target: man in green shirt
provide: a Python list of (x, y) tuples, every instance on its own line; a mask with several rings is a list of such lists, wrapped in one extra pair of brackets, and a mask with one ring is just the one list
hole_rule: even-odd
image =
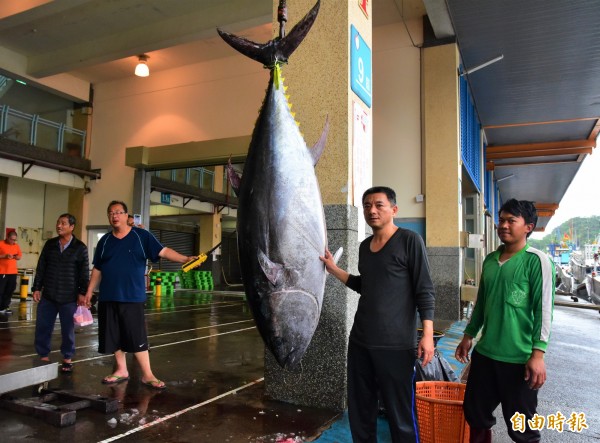
[(537, 212), (532, 202), (511, 199), (500, 208), (497, 230), (502, 245), (484, 260), (476, 304), (471, 319), (464, 332), (464, 336), (455, 353), (457, 360), (466, 364), (473, 339), (481, 331), (481, 336), (473, 351), (465, 395), (464, 404), (465, 417), (471, 428), (470, 443), (482, 443), (491, 442), (491, 428), (496, 422), (493, 412), (500, 403), (509, 435), (514, 442), (540, 442), (540, 432), (528, 427), (528, 421), (536, 414), (538, 389), (543, 385), (546, 379), (544, 356), (548, 343), (552, 319), (555, 281), (554, 265), (546, 254), (528, 245), (527, 240), (537, 224)]

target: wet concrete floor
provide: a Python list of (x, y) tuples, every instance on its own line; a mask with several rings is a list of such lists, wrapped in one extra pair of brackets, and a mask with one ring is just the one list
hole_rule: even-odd
[[(333, 411), (298, 406), (267, 399), (264, 395), (263, 370), (264, 346), (241, 293), (176, 291), (175, 295), (148, 298), (146, 319), (151, 348), (150, 357), (154, 373), (168, 385), (165, 391), (156, 391), (140, 384), (140, 375), (132, 355), (127, 355), (130, 381), (110, 386), (101, 384), (102, 378), (112, 373), (113, 357), (97, 354), (97, 323), (76, 330), (76, 352), (72, 374), (62, 374), (48, 383), (48, 388), (119, 399), (118, 412), (106, 414), (89, 409), (78, 410), (76, 424), (66, 427), (56, 427), (38, 418), (0, 409), (1, 441), (6, 442), (82, 442), (119, 441), (206, 442), (269, 442), (296, 438), (302, 441), (311, 441), (339, 414)], [(35, 305), (31, 300), (20, 302), (15, 299), (12, 304), (13, 316), (0, 317), (0, 374), (32, 367), (37, 359), (33, 348)], [(60, 363), (60, 327), (57, 323), (52, 339), (51, 361)], [(34, 387), (27, 387), (5, 394), (20, 398), (32, 397)]]
[[(34, 417), (0, 409), (0, 442), (107, 442), (111, 441), (212, 442), (255, 442), (302, 441), (350, 443), (321, 433), (340, 417), (336, 411), (302, 407), (265, 398), (263, 378), (263, 345), (241, 293), (178, 291), (174, 296), (150, 297), (147, 306), (147, 322), (151, 346), (152, 369), (168, 386), (165, 391), (155, 391), (143, 386), (132, 356), (128, 356), (130, 380), (119, 385), (107, 386), (99, 382), (112, 371), (112, 356), (98, 355), (96, 324), (76, 330), (77, 348), (72, 375), (61, 374), (49, 383), (49, 388), (69, 390), (78, 393), (118, 399), (118, 411), (106, 414), (88, 409), (78, 411), (76, 424), (61, 429)], [(540, 391), (538, 413), (546, 417), (560, 413), (568, 419), (573, 412), (584, 415), (587, 427), (575, 433), (565, 421), (563, 431), (546, 427), (542, 431), (543, 442), (596, 442), (600, 440), (600, 393), (597, 370), (600, 359), (600, 316), (597, 311), (556, 306), (550, 346), (547, 355), (548, 381)], [(0, 317), (0, 375), (20, 369), (33, 367), (37, 359), (33, 350), (33, 335), (35, 320), (35, 304), (30, 300), (21, 304), (16, 298), (12, 303), (13, 316)], [(450, 333), (459, 323), (441, 327), (448, 334), (438, 347), (446, 359), (459, 371), (451, 354), (461, 335)], [(509, 442), (500, 408), (496, 412), (498, 423), (493, 430), (495, 443)], [(33, 386), (8, 393), (19, 398), (32, 397)], [(52, 339), (52, 348), (57, 350), (61, 341), (58, 323)], [(60, 352), (51, 353), (52, 362), (61, 362)]]
[[(538, 414), (546, 419), (541, 429), (542, 443), (596, 443), (600, 441), (600, 390), (598, 369), (600, 362), (600, 316), (597, 310), (560, 306), (555, 305), (550, 341), (545, 357), (547, 372), (547, 381), (538, 393)], [(508, 436), (501, 409), (495, 411), (497, 423), (493, 430), (493, 443), (508, 443), (512, 441)], [(571, 302), (570, 296), (556, 295), (556, 301)], [(590, 306), (587, 302), (580, 300), (579, 304)], [(562, 416), (564, 420), (558, 419)]]

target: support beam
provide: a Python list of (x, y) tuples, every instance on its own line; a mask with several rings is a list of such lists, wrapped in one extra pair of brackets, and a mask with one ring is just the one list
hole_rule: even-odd
[(179, 168), (205, 166), (226, 165), (230, 158), (232, 163), (244, 163), (252, 136), (244, 136), (185, 143), (150, 147), (142, 146), (126, 148), (125, 164), (131, 167), (146, 170), (172, 169)]
[(555, 215), (555, 211), (543, 209), (538, 209), (537, 212), (538, 217), (551, 217)]
[(558, 209), (560, 204), (556, 203), (546, 203), (536, 202), (535, 205), (536, 209), (541, 210), (549, 210), (554, 211)]
[(513, 162), (505, 162), (498, 164), (493, 161), (486, 162), (486, 171), (493, 171), (498, 168), (507, 167), (528, 167), (549, 165), (553, 165), (575, 163), (581, 163), (587, 154), (579, 154), (577, 159), (571, 160), (554, 160), (530, 162), (517, 161)]
[(559, 205), (558, 203), (548, 203), (536, 202), (535, 205), (537, 212), (538, 216), (541, 217), (551, 217), (555, 215), (555, 211), (558, 209)]
[(588, 138), (588, 139), (592, 140), (596, 140), (598, 136), (600, 133), (600, 119), (598, 119)]
[(488, 160), (545, 156), (569, 155), (586, 154), (591, 154), (596, 145), (595, 140), (586, 140), (540, 143), (520, 144), (497, 146), (488, 146), (486, 150), (486, 156)]
[(600, 117), (587, 117), (585, 118), (567, 119), (546, 121), (536, 122), (512, 123), (503, 124), (497, 125), (487, 125), (483, 127), (484, 130), (491, 129), (497, 129), (519, 127), (555, 124), (570, 123), (577, 122), (594, 120), (598, 120)]

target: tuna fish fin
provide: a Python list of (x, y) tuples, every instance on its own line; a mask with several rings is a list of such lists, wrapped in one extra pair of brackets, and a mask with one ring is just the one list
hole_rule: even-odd
[(226, 166), (227, 176), (229, 182), (236, 195), (239, 195), (239, 190), (241, 181), (241, 177), (233, 167), (231, 161), (231, 157), (230, 157)]
[(278, 63), (286, 63), (289, 57), (304, 39), (314, 23), (320, 7), (320, 0), (318, 0), (311, 10), (307, 13), (303, 19), (295, 25), (287, 35), (281, 39), (277, 38), (264, 44), (255, 43), (249, 40), (229, 33), (218, 28), (217, 31), (223, 40), (239, 52), (269, 68), (273, 68)]
[(313, 166), (315, 166), (319, 160), (324, 150), (329, 129), (329, 121), (327, 116), (324, 128), (320, 138), (310, 150), (310, 153), (313, 160)]
[(344, 250), (343, 247), (341, 247), (337, 249), (333, 256), (333, 260), (336, 265), (337, 265), (338, 262), (342, 255)]
[(283, 265), (276, 263), (271, 261), (261, 249), (258, 249), (258, 261), (265, 275), (272, 285), (276, 285), (284, 273), (284, 269)]
[[(343, 247), (339, 247), (333, 255), (333, 260), (336, 266), (343, 253)], [(329, 273), (328, 271), (325, 272)]]

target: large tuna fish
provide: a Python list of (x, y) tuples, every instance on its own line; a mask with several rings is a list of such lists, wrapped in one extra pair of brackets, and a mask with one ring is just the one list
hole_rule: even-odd
[[(292, 369), (299, 363), (309, 344), (318, 323), (322, 304), (326, 272), (319, 256), (324, 254), (326, 246), (326, 231), (322, 203), (314, 167), (324, 147), (328, 124), (319, 140), (310, 151), (300, 132), (284, 93), (283, 80), (280, 75), (280, 67), (303, 40), (316, 18), (320, 3), (318, 2), (311, 10), (286, 36), (282, 26), (279, 37), (263, 45), (217, 30), (222, 38), (236, 50), (261, 63), (271, 70), (269, 85), (254, 131), (240, 182), (229, 167), (228, 174), (239, 199), (237, 226), (239, 257), (246, 295), (260, 334), (282, 368)], [(285, 22), (284, 12), (280, 6), (280, 24)]]

